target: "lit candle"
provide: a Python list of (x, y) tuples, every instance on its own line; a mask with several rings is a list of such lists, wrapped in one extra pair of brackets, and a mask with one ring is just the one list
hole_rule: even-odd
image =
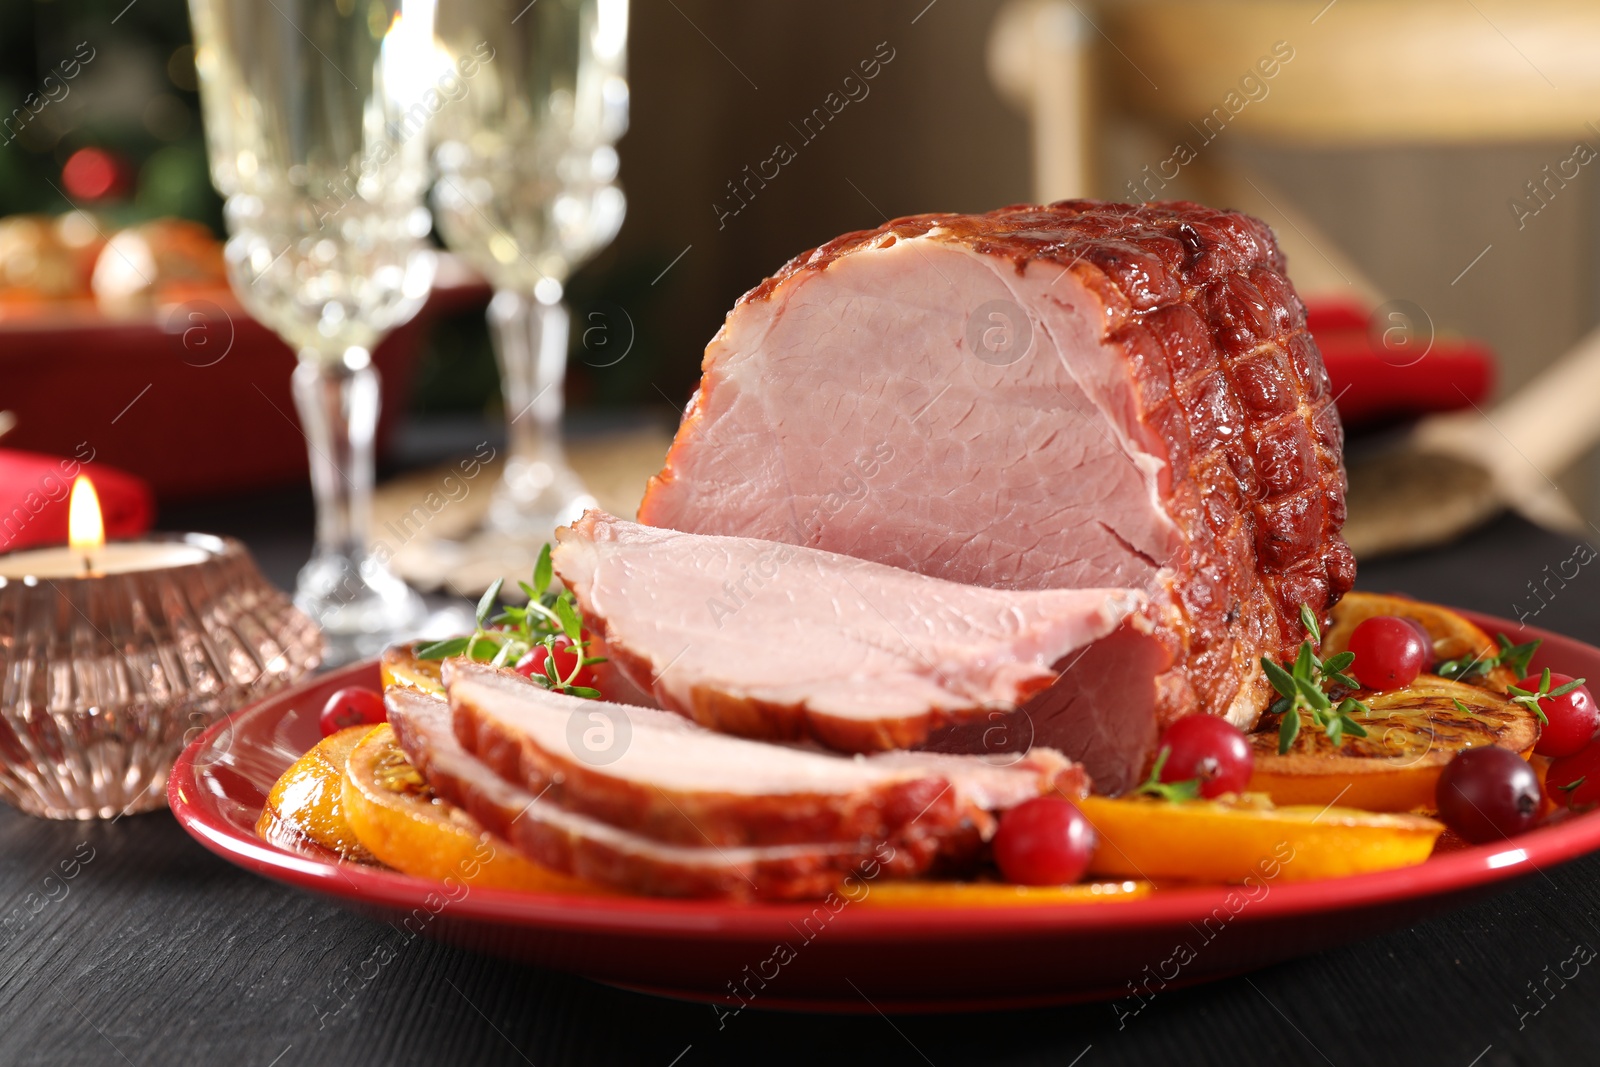
[(202, 562), (211, 556), (204, 548), (180, 541), (153, 541), (105, 542), (103, 521), (97, 495), (89, 479), (81, 474), (75, 480), (69, 504), (69, 546), (29, 550), (0, 555), (0, 584), (9, 579), (57, 579), (94, 577), (183, 566)]
[(82, 477), (72, 487), (68, 544), (0, 555), (0, 709), (9, 723), (27, 722), (24, 744), (0, 745), (0, 799), (33, 814), (55, 818), (108, 818), (163, 806), (167, 775), (180, 749), (212, 721), (316, 668), (323, 654), (318, 629), (261, 575), (244, 546), (235, 540), (198, 533), (152, 534), (138, 541), (107, 543), (96, 493)]

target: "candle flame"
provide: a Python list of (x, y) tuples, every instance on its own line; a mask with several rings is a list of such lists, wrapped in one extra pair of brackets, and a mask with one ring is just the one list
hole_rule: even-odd
[(104, 545), (105, 538), (102, 514), (97, 494), (89, 478), (80, 474), (74, 481), (69, 502), (69, 545), (73, 550), (96, 549)]

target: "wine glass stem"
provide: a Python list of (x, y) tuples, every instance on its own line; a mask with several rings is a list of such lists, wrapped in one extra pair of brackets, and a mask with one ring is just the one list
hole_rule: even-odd
[(520, 467), (543, 462), (553, 466), (565, 464), (560, 438), (568, 335), (568, 315), (558, 289), (552, 301), (509, 290), (499, 290), (490, 303), (488, 317), (501, 377), (507, 416), (508, 463)]
[(315, 557), (344, 559), (357, 568), (367, 551), (374, 469), (373, 448), (379, 409), (379, 379), (366, 350), (350, 348), (340, 360), (304, 354), (293, 375), (293, 394), (307, 440), (316, 512), (316, 536)]

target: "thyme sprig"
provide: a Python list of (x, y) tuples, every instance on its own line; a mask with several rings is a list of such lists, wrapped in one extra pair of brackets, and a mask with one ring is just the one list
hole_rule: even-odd
[[(587, 655), (589, 642), (583, 638), (582, 622), (570, 590), (550, 591), (553, 575), (550, 544), (545, 545), (538, 556), (530, 582), (517, 582), (527, 598), (526, 606), (502, 605), (495, 614), (495, 604), (504, 582), (498, 579), (479, 600), (475, 614), (477, 626), (473, 634), (440, 640), (417, 649), (418, 659), (434, 660), (463, 656), (498, 667), (516, 665), (536, 647), (546, 648), (543, 672), (530, 675), (532, 681), (548, 689), (590, 699), (600, 699), (600, 691), (574, 682), (584, 667), (606, 661), (604, 657)], [(571, 669), (564, 677), (555, 664), (556, 641), (564, 638), (570, 645), (575, 658)]]
[(1171, 753), (1171, 746), (1162, 746), (1154, 762), (1150, 774), (1145, 781), (1134, 790), (1134, 795), (1150, 795), (1159, 797), (1170, 802), (1193, 800), (1199, 798), (1201, 783), (1199, 778), (1169, 783), (1161, 781), (1162, 771)]
[(1574, 690), (1585, 683), (1586, 679), (1578, 678), (1551, 689), (1552, 678), (1550, 668), (1545, 668), (1542, 672), (1538, 690), (1531, 691), (1514, 685), (1507, 686), (1512, 702), (1520, 704), (1536, 715), (1543, 725), (1548, 725), (1549, 721), (1539, 704), (1541, 698), (1562, 696)]
[(1282, 716), (1279, 734), (1279, 754), (1286, 754), (1297, 739), (1303, 724), (1302, 713), (1309, 713), (1312, 726), (1323, 730), (1333, 745), (1338, 746), (1346, 734), (1366, 738), (1368, 730), (1352, 717), (1353, 713), (1371, 714), (1368, 705), (1348, 695), (1336, 704), (1329, 693), (1330, 686), (1353, 691), (1361, 688), (1360, 683), (1345, 673), (1355, 661), (1355, 655), (1347, 650), (1323, 661), (1316, 653), (1323, 640), (1319, 623), (1308, 607), (1303, 604), (1300, 609), (1301, 622), (1309, 635), (1292, 662), (1281, 664), (1262, 656), (1261, 664), (1271, 685), (1279, 695), (1268, 711)]
[(1470, 655), (1443, 661), (1437, 664), (1433, 673), (1450, 680), (1466, 682), (1485, 676), (1491, 671), (1502, 665), (1511, 669), (1518, 678), (1526, 677), (1531, 660), (1540, 646), (1541, 638), (1522, 644), (1514, 644), (1502, 633), (1495, 636), (1499, 649), (1488, 656)]

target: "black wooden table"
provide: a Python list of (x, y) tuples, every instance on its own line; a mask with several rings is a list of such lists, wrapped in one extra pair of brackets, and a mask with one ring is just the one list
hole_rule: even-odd
[[(1584, 968), (1533, 1014), (1527, 984), (1541, 982), (1580, 947), (1600, 946), (1600, 855), (1546, 872), (1488, 900), (1397, 933), (1210, 986), (1164, 994), (1123, 1030), (1106, 1004), (976, 1016), (813, 1016), (745, 1011), (720, 1030), (711, 1008), (644, 996), (423, 941), (413, 942), (333, 1014), (323, 995), (391, 933), (385, 926), (231, 867), (196, 845), (165, 812), (124, 818), (114, 824), (45, 822), (0, 809), (0, 1064), (224, 1064), (228, 1067), (296, 1067), (307, 1064), (621, 1064), (651, 1067), (768, 1063), (1137, 1065), (1181, 1064), (1406, 1064), (1457, 1067), (1600, 1063), (1600, 966)], [(1507, 616), (1539, 606), (1528, 590), (1572, 555), (1575, 544), (1508, 517), (1450, 549), (1362, 568), (1362, 588), (1393, 590)], [(273, 579), (287, 585), (305, 552), (309, 515), (294, 496), (208, 505), (164, 514), (163, 526), (233, 532), (253, 544)], [(1551, 596), (1534, 623), (1600, 642), (1600, 581), (1587, 568)], [(66, 860), (75, 878), (45, 881)]]

